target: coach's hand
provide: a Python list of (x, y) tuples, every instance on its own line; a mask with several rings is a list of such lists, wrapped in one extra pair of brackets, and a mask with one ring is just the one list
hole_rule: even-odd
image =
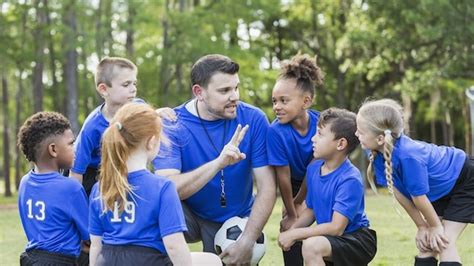
[(292, 246), (293, 246), (295, 242), (295, 237), (294, 239), (293, 234), (292, 230), (291, 230), (280, 233), (278, 239), (278, 244), (282, 249), (284, 251), (289, 251)]
[(250, 242), (246, 242), (241, 239), (236, 242), (232, 244), (223, 251), (219, 256), (225, 265), (250, 265), (250, 261), (252, 257), (252, 252), (254, 243)]
[(249, 127), (247, 124), (244, 128), (239, 124), (232, 138), (228, 144), (224, 146), (222, 151), (217, 159), (219, 164), (220, 169), (225, 168), (226, 166), (234, 164), (246, 158), (245, 153), (240, 152), (238, 147), (245, 135)]

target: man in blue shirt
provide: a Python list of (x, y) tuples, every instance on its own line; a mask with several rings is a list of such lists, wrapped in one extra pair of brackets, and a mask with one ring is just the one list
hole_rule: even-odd
[[(224, 251), (220, 256), (225, 264), (238, 264), (249, 263), (254, 245), (271, 213), (276, 197), (276, 187), (273, 169), (268, 164), (266, 149), (266, 137), (268, 126), (268, 120), (260, 109), (239, 101), (239, 79), (238, 75), (239, 65), (224, 55), (206, 55), (198, 60), (193, 66), (191, 73), (192, 89), (195, 98), (175, 108), (178, 120), (167, 133), (172, 143), (168, 150), (164, 147), (153, 163), (157, 174), (169, 176), (175, 183), (183, 205), (188, 231), (185, 235), (188, 242), (203, 241), (204, 252), (214, 252), (214, 236), (224, 222), (234, 216), (250, 216), (247, 226), (239, 240)], [(257, 194), (253, 197), (253, 176), (256, 180)]]

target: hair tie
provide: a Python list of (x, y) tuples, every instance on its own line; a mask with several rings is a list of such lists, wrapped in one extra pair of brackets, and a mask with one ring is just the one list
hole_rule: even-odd
[(385, 135), (391, 135), (392, 133), (392, 131), (388, 129), (387, 128), (384, 132)]
[(117, 128), (120, 132), (121, 131), (123, 127), (121, 123), (119, 122), (115, 122), (115, 124), (114, 124)]

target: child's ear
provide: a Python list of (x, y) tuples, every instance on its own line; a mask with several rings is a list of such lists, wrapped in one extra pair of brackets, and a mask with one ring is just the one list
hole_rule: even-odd
[(53, 141), (53, 143), (48, 144), (47, 149), (48, 149), (48, 153), (51, 157), (56, 158), (58, 156), (57, 151), (56, 145)]
[(380, 146), (385, 144), (384, 136), (382, 135), (378, 135), (376, 139), (378, 145), (380, 145)]
[(343, 151), (348, 145), (347, 139), (345, 138), (340, 138), (338, 141), (336, 148), (339, 151)]
[(312, 106), (313, 102), (313, 97), (312, 97), (308, 94), (307, 93), (304, 97), (303, 105), (303, 109), (308, 109)]
[(107, 88), (108, 88), (106, 84), (104, 83), (99, 83), (99, 84), (96, 89), (102, 98), (106, 98), (104, 97), (108, 96)]
[(149, 150), (153, 150), (155, 147), (157, 139), (156, 136), (153, 136), (149, 138), (146, 143), (146, 149)]
[(204, 89), (200, 86), (200, 85), (196, 84), (192, 86), (192, 91), (197, 100), (200, 101), (203, 99), (202, 93)]

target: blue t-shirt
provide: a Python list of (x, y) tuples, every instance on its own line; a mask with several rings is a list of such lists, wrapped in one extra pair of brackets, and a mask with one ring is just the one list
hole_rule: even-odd
[[(75, 151), (75, 160), (72, 169), (73, 172), (79, 174), (84, 174), (88, 167), (99, 168), (101, 157), (101, 139), (103, 134), (109, 125), (109, 121), (102, 115), (102, 109), (105, 103), (103, 103), (91, 112), (85, 120), (74, 145)], [(145, 103), (141, 98), (135, 98), (132, 102), (139, 103)]]
[(81, 240), (89, 240), (89, 235), (87, 226), (88, 208), (88, 203), (86, 194), (80, 183), (73, 179), (63, 176), (56, 172), (40, 174), (31, 171), (22, 178), (19, 190), (18, 206), (21, 221), (28, 240), (26, 247), (26, 251), (36, 249), (71, 256), (79, 257), (80, 251), (80, 246)]
[(110, 245), (132, 245), (149, 247), (159, 250), (162, 254), (167, 254), (163, 241), (163, 237), (179, 232), (187, 231), (185, 220), (180, 201), (174, 184), (169, 180), (163, 177), (157, 176), (146, 170), (139, 170), (128, 174), (128, 181), (133, 189), (132, 197), (129, 195), (125, 210), (119, 216), (118, 207), (116, 212), (108, 211), (104, 214), (102, 208), (102, 202), (100, 199), (99, 182), (94, 185), (90, 198), (89, 223), (89, 231), (91, 235), (102, 236), (102, 243)]
[[(448, 194), (453, 188), (465, 162), (467, 156), (464, 151), (453, 147), (441, 146), (414, 140), (403, 134), (399, 139), (396, 140), (392, 154), (392, 164), (394, 185), (403, 195), (409, 199), (413, 196), (427, 195), (429, 201), (434, 201)], [(385, 178), (385, 161), (382, 154), (378, 153), (374, 161), (374, 171), (377, 178)]]
[(290, 123), (284, 124), (279, 123), (278, 119), (275, 119), (269, 127), (267, 139), (267, 149), (269, 164), (275, 166), (290, 166), (291, 178), (295, 180), (302, 181), (306, 174), (306, 168), (313, 158), (313, 150), (311, 138), (314, 136), (317, 130), (317, 125), (319, 117), (319, 112), (312, 110), (308, 110), (309, 118), (308, 132), (303, 136), (297, 131), (293, 127)]
[[(200, 190), (185, 201), (197, 215), (206, 220), (217, 222), (222, 222), (234, 216), (249, 216), (253, 200), (253, 186), (252, 169), (268, 165), (266, 146), (266, 136), (269, 123), (265, 115), (261, 110), (246, 103), (240, 102), (237, 106), (237, 115), (235, 119), (213, 121), (201, 120), (186, 109), (185, 104), (175, 108), (179, 120), (167, 133), (172, 143), (171, 147), (161, 149), (159, 154), (153, 163), (155, 169), (178, 169), (183, 173), (191, 171), (218, 157), (224, 145), (230, 141), (238, 125), (249, 125), (249, 129), (239, 146), (240, 151), (246, 154), (246, 159), (225, 168), (224, 172), (226, 203), (226, 208), (220, 206), (221, 183), (221, 175), (220, 171)], [(209, 138), (205, 131), (203, 125), (209, 134)], [(213, 143), (219, 151), (214, 150)]]
[(315, 161), (308, 166), (307, 179), (307, 184), (308, 190), (306, 198), (307, 207), (313, 210), (317, 224), (330, 223), (332, 220), (334, 210), (348, 219), (348, 224), (343, 233), (348, 233), (353, 232), (361, 228), (369, 227), (369, 221), (364, 211), (365, 207), (364, 198), (364, 185), (359, 171), (347, 158), (337, 169), (327, 175), (321, 176), (321, 168), (325, 161), (319, 160)]

